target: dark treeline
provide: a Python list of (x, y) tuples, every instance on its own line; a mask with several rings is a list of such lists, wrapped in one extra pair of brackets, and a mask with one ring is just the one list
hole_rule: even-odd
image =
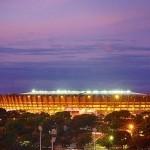
[(90, 114), (83, 114), (72, 117), (69, 112), (58, 112), (53, 115), (50, 115), (46, 113), (35, 114), (27, 112), (21, 111), (7, 111), (1, 108), (0, 109), (0, 150), (34, 150), (39, 149), (39, 134), (38, 125), (42, 126), (42, 145), (43, 149), (50, 147), (52, 135), (48, 132), (55, 128), (57, 130), (57, 134), (55, 143), (55, 147), (57, 146), (66, 147), (72, 144), (75, 144), (77, 148), (83, 149), (85, 145), (89, 144), (89, 143), (93, 144), (93, 128), (95, 133), (100, 133), (96, 138), (96, 144), (110, 148), (114, 147), (122, 149), (137, 149), (148, 148), (150, 145), (149, 141), (150, 139), (150, 112), (144, 112), (137, 114), (132, 114), (128, 111), (125, 110), (121, 111), (115, 111), (106, 115), (98, 114), (100, 115)]

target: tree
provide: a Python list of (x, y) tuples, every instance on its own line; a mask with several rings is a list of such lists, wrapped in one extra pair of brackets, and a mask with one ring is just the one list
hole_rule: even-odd
[(4, 126), (5, 123), (7, 119), (7, 111), (5, 109), (1, 108), (0, 109), (0, 126)]
[(55, 124), (66, 124), (70, 123), (71, 117), (70, 112), (66, 111), (62, 112), (58, 112), (56, 113), (52, 116), (53, 120), (57, 123)]
[(97, 143), (108, 148), (114, 145), (119, 145), (117, 146), (123, 147), (123, 145), (130, 145), (132, 140), (131, 141), (131, 136), (128, 132), (124, 131), (115, 131), (113, 132), (112, 132), (108, 134), (101, 139), (99, 139), (98, 138)]
[(71, 125), (73, 129), (78, 129), (86, 127), (90, 127), (91, 128), (96, 125), (96, 123), (97, 117), (95, 115), (91, 114), (84, 114), (76, 116), (72, 119)]
[(85, 145), (86, 144), (90, 143), (92, 140), (92, 138), (91, 133), (82, 133), (81, 135), (80, 133), (76, 139), (77, 146), (80, 148), (82, 147), (82, 149)]
[(0, 118), (6, 115), (7, 113), (7, 111), (5, 109), (1, 108), (0, 109)]
[(122, 127), (123, 126), (130, 120), (130, 121), (133, 120), (133, 116), (131, 115), (129, 111), (125, 110), (120, 110), (122, 111), (115, 111), (111, 113), (110, 113), (107, 115), (106, 116), (104, 120), (107, 122), (109, 122), (111, 128), (113, 129), (117, 129)]

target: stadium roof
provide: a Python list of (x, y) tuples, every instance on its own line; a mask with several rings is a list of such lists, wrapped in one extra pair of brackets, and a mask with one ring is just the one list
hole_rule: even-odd
[(77, 90), (61, 90), (49, 91), (37, 90), (33, 89), (33, 90), (27, 93), (21, 93), (24, 94), (30, 94), (34, 95), (38, 94), (45, 95), (75, 95), (73, 94), (77, 95), (81, 94), (82, 95), (117, 95), (115, 94), (122, 95), (145, 95), (145, 94), (133, 92), (129, 90), (86, 90), (82, 91), (81, 89), (81, 91)]

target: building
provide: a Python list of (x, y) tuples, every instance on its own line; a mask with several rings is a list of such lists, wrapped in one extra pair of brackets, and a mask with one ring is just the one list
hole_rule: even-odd
[(129, 110), (131, 112), (135, 113), (143, 111), (150, 111), (150, 95), (143, 94), (139, 93), (134, 93), (130, 91), (116, 91), (118, 90), (112, 91), (68, 91), (64, 90), (50, 91), (41, 91), (31, 90), (33, 91), (28, 93), (16, 94), (0, 95), (0, 107), (5, 109), (8, 110), (23, 110), (34, 113), (45, 112), (51, 114), (62, 111), (69, 111), (73, 114), (92, 113), (102, 113), (104, 114), (109, 113), (113, 111), (125, 110)]

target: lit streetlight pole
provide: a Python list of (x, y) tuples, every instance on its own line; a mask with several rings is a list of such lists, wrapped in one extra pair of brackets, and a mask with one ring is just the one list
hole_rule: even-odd
[[(114, 136), (113, 135), (109, 135), (108, 139), (110, 144), (111, 145), (112, 145), (114, 140)], [(108, 149), (109, 149), (109, 148), (108, 147)]]
[(130, 123), (129, 125), (128, 123), (128, 131), (130, 132), (131, 136), (132, 136), (134, 128), (135, 128), (134, 124)]
[(94, 137), (93, 140), (94, 141), (93, 143), (94, 145), (93, 144), (93, 149), (96, 150), (96, 137), (95, 137), (97, 130), (96, 128), (93, 128)]
[(57, 131), (56, 129), (52, 129), (52, 130), (48, 132), (51, 134), (51, 150), (54, 150), (54, 142), (56, 141)]
[(111, 143), (114, 139), (114, 136), (112, 135), (109, 136), (109, 140)]
[(41, 125), (39, 125), (38, 128), (40, 132), (40, 150), (42, 150), (42, 131), (43, 129)]

